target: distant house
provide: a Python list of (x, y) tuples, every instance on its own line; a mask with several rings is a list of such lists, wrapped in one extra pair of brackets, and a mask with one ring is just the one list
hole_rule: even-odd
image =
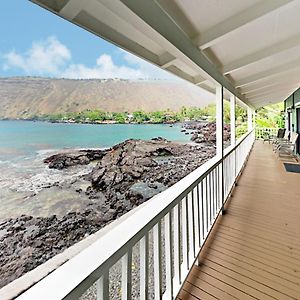
[(133, 119), (135, 117), (131, 114), (127, 114), (127, 119), (130, 123)]

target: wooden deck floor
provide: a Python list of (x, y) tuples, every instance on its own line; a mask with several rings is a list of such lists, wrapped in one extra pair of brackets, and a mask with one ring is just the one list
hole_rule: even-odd
[(300, 174), (286, 172), (283, 165), (272, 151), (271, 145), (256, 142), (245, 169), (233, 194), (228, 204), (226, 215), (220, 217), (207, 243), (201, 252), (199, 259), (199, 266), (194, 266), (179, 294), (177, 299), (203, 299), (207, 300), (218, 299), (222, 300), (229, 299), (300, 299)]

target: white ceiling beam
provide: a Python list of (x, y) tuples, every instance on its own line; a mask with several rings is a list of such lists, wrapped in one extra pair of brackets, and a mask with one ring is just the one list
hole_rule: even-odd
[(278, 86), (280, 87), (270, 88), (268, 89), (263, 91), (259, 91), (254, 93), (249, 94), (248, 93), (246, 97), (249, 99), (256, 97), (267, 95), (269, 95), (271, 93), (275, 93), (288, 90), (292, 88), (294, 88), (298, 85), (293, 84), (292, 85)]
[(168, 68), (170, 66), (176, 62), (177, 58), (168, 52), (167, 52), (163, 53), (163, 54), (159, 56), (159, 66), (164, 69)]
[(209, 84), (209, 80), (204, 80), (202, 82), (202, 80), (197, 83), (195, 84), (201, 87), (204, 85), (208, 85)]
[[(231, 82), (219, 71), (217, 67), (208, 60), (205, 56), (193, 43), (190, 39), (178, 26), (168, 14), (156, 1), (142, 0), (137, 1), (135, 0), (119, 0), (140, 18), (156, 31), (161, 36), (165, 38), (169, 43), (175, 47), (182, 53), (192, 62), (199, 67), (215, 81), (217, 82), (242, 100), (245, 100), (243, 96), (236, 90)], [(280, 0), (275, 0), (276, 2)]]
[(245, 93), (242, 93), (246, 96), (244, 97), (249, 97), (247, 96), (252, 95), (262, 93), (266, 91), (267, 90), (279, 88), (283, 88), (287, 86), (298, 86), (300, 85), (300, 81), (299, 79), (296, 81), (286, 82), (280, 83), (276, 83), (269, 85), (267, 85), (262, 88)]
[(228, 74), (246, 67), (252, 64), (260, 61), (287, 50), (296, 46), (300, 45), (300, 35), (297, 35), (285, 40), (277, 43), (273, 45), (251, 54), (241, 58), (228, 64), (223, 67), (223, 74)]
[(263, 0), (258, 3), (235, 15), (219, 23), (200, 35), (194, 39), (194, 43), (202, 50), (212, 46), (224, 38), (227, 37), (243, 26), (289, 3), (294, 0), (277, 0), (265, 1)]
[(297, 69), (292, 69), (289, 71), (284, 73), (284, 77), (282, 74), (275, 74), (274, 76), (265, 78), (257, 82), (252, 83), (248, 85), (238, 89), (242, 94), (247, 88), (247, 90), (251, 90), (256, 88), (258, 87), (265, 86), (276, 83), (280, 84), (280, 82), (285, 81), (290, 81), (290, 82), (299, 80), (299, 68), (295, 68)]
[(197, 85), (205, 81), (206, 79), (199, 75), (194, 77), (186, 73), (180, 69), (173, 65), (171, 65), (168, 67), (164, 69), (192, 83)]
[(240, 92), (246, 96), (250, 93), (252, 92), (259, 91), (275, 86), (277, 86), (287, 84), (299, 84), (300, 86), (300, 81), (298, 73), (297, 75), (296, 75), (292, 77), (284, 78), (284, 80), (276, 80), (274, 81), (271, 77), (271, 80), (263, 82), (257, 82), (256, 84), (245, 87), (240, 89)]
[(199, 87), (200, 87), (205, 90), (213, 94), (217, 93), (216, 92), (216, 89), (206, 84), (206, 81), (201, 83), (200, 82)]
[(255, 102), (267, 97), (271, 97), (270, 96), (279, 98), (280, 97), (283, 95), (287, 94), (296, 89), (298, 89), (295, 87), (291, 87), (285, 90), (276, 92), (277, 91), (275, 91), (261, 95), (247, 98), (252, 102)]
[[(113, 28), (102, 22), (89, 13), (81, 10), (80, 15), (80, 26), (96, 35), (97, 35), (113, 43), (117, 43), (114, 41), (118, 41), (118, 46), (144, 59), (153, 63), (159, 67), (160, 62), (159, 60), (159, 56), (152, 52), (147, 49), (141, 45), (135, 42), (125, 35), (117, 31)], [(76, 18), (72, 21), (76, 22)]]
[(181, 29), (186, 35), (190, 37), (193, 36), (197, 35), (197, 31), (195, 27), (190, 20), (183, 12), (178, 5), (174, 0), (156, 0), (159, 4), (171, 17), (174, 21)]
[(91, 2), (91, 0), (81, 1), (83, 0), (69, 0), (66, 4), (59, 12), (60, 15), (65, 18), (69, 20), (73, 20), (82, 10), (87, 8), (87, 7)]
[(274, 102), (272, 103), (280, 102), (284, 101), (294, 90), (290, 90), (290, 91), (285, 92), (287, 93), (273, 94), (267, 95), (262, 97), (249, 100), (253, 106), (262, 105), (262, 103), (269, 102)]
[(240, 88), (241, 87), (246, 86), (252, 83), (257, 82), (266, 78), (275, 76), (292, 70), (300, 67), (300, 59), (297, 59), (286, 64), (278, 66), (268, 70), (255, 74), (236, 82), (236, 88)]
[(252, 103), (257, 103), (267, 98), (271, 99), (274, 98), (280, 98), (284, 96), (284, 95), (288, 95), (292, 93), (296, 88), (292, 88), (294, 89), (289, 89), (285, 91), (282, 91), (277, 93), (275, 92), (260, 96), (249, 98), (247, 99)]
[(196, 75), (198, 76), (194, 76), (194, 84), (198, 85), (202, 85), (201, 84), (206, 82), (209, 81), (200, 75)]

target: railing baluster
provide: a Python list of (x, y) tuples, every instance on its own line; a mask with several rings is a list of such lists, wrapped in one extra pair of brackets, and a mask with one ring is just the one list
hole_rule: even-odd
[[(110, 291), (110, 284), (109, 277), (110, 269), (120, 258), (122, 263), (121, 294), (123, 300), (130, 300), (132, 296), (132, 250), (137, 240), (139, 240), (140, 254), (140, 300), (149, 300), (149, 250), (153, 250), (154, 285), (150, 292), (154, 291), (154, 299), (159, 300), (163, 298), (167, 300), (174, 299), (175, 294), (179, 289), (194, 261), (195, 257), (206, 238), (213, 222), (222, 207), (222, 200), (224, 195), (226, 201), (238, 175), (244, 167), (254, 141), (254, 132), (252, 131), (246, 137), (239, 141), (236, 147), (225, 155), (224, 159), (213, 162), (203, 169), (199, 169), (190, 177), (190, 181), (184, 180), (174, 189), (161, 196), (159, 203), (154, 201), (136, 211), (136, 215), (130, 216), (119, 224), (111, 229), (111, 235), (107, 234), (101, 237), (102, 241), (93, 244), (87, 253), (92, 257), (97, 257), (97, 260), (89, 260), (86, 253), (82, 252), (78, 254), (78, 263), (86, 264), (84, 274), (77, 273), (79, 280), (76, 285), (69, 287), (65, 290), (57, 290), (54, 280), (56, 272), (52, 273), (22, 294), (28, 299), (39, 299), (46, 286), (52, 299), (70, 298), (77, 299), (77, 293), (84, 292), (88, 284), (92, 285), (95, 279), (93, 274), (102, 271), (101, 276), (96, 282), (96, 294), (97, 300), (110, 300), (110, 294), (119, 296), (116, 291)], [(61, 274), (59, 278), (66, 278), (74, 268), (71, 259), (61, 266)], [(153, 230), (153, 248), (149, 249), (149, 235)], [(166, 292), (162, 296), (163, 283), (166, 283)], [(164, 223), (164, 237), (162, 237), (161, 227)], [(165, 282), (162, 274), (165, 262)], [(162, 238), (165, 244), (164, 251), (162, 254)], [(133, 228), (132, 224), (137, 224), (137, 228)], [(106, 254), (101, 257), (101, 251)], [(172, 199), (167, 199), (166, 195)], [(198, 173), (198, 177), (194, 177)]]
[(190, 263), (194, 260), (195, 254), (195, 237), (194, 215), (194, 199), (193, 191), (192, 191), (188, 194), (187, 198), (188, 204), (188, 229), (189, 235), (188, 233), (189, 241), (189, 263)]
[(122, 257), (122, 300), (131, 300), (132, 292), (131, 293), (132, 283), (132, 248), (130, 248), (126, 254)]
[(97, 280), (96, 284), (97, 296), (97, 300), (107, 300), (110, 298), (109, 295), (109, 272), (108, 270)]
[(216, 168), (216, 204), (218, 212), (219, 212), (220, 208), (219, 203), (219, 164)]
[(182, 246), (183, 262), (182, 264), (183, 270), (182, 274), (185, 274), (188, 269), (188, 224), (187, 205), (187, 198), (185, 197), (182, 201), (182, 213), (181, 217), (182, 223)]
[(214, 197), (213, 182), (213, 169), (210, 173), (210, 183), (211, 197), (211, 201), (210, 199), (212, 208), (211, 212), (212, 210), (211, 224), (213, 223), (215, 216), (215, 208)]
[(221, 207), (221, 187), (220, 176), (221, 162), (217, 167), (217, 195), (218, 207), (218, 211), (220, 211)]
[(208, 191), (209, 199), (208, 197), (209, 201), (208, 199), (209, 207), (209, 226), (211, 226), (212, 222), (212, 209), (211, 194), (211, 171), (208, 175)]
[(208, 231), (208, 223), (209, 215), (208, 200), (208, 196), (207, 181), (207, 177), (205, 177), (205, 186), (204, 184), (205, 192), (205, 206), (206, 210), (205, 208), (206, 212), (205, 216), (206, 218), (206, 222), (205, 235), (205, 237)]
[(216, 205), (218, 212), (219, 210), (219, 182), (218, 184), (219, 180), (219, 165), (217, 165), (216, 168)]
[(160, 300), (162, 296), (162, 269), (161, 248), (161, 224), (159, 221), (153, 228), (153, 238), (154, 258), (154, 290), (155, 300)]
[(171, 216), (171, 212), (167, 213), (164, 219), (165, 231), (164, 233), (165, 237), (165, 256), (166, 280), (166, 284), (165, 299), (173, 299), (173, 275), (172, 260), (173, 262), (172, 255), (173, 248), (172, 237), (172, 227)]
[(215, 208), (214, 213), (214, 220), (215, 218), (215, 217), (218, 211), (216, 199), (216, 170), (214, 169), (212, 173), (212, 180), (213, 194), (214, 210)]
[(229, 163), (228, 158), (227, 156), (225, 163), (225, 183), (224, 198), (226, 199), (228, 192), (228, 172), (229, 168), (228, 167)]
[(180, 224), (181, 226), (180, 219), (180, 206), (179, 204), (174, 207), (173, 212), (174, 212), (173, 216), (174, 222), (174, 286), (180, 285), (182, 283), (181, 280), (181, 255), (180, 236)]
[(200, 189), (201, 187), (200, 193), (201, 191), (201, 213), (202, 221), (201, 219), (202, 234), (202, 238), (201, 245), (204, 241), (204, 237), (205, 232), (204, 230), (205, 222), (204, 203), (204, 194), (203, 187), (204, 189), (203, 179), (201, 182)]
[(200, 216), (200, 204), (199, 185), (197, 184), (193, 191), (194, 193), (194, 208), (195, 212), (194, 216), (195, 226), (195, 245), (196, 249), (200, 248), (201, 243), (201, 239)]
[(149, 236), (148, 231), (140, 241), (140, 300), (144, 300), (148, 299), (148, 286), (149, 268), (148, 263), (149, 265)]

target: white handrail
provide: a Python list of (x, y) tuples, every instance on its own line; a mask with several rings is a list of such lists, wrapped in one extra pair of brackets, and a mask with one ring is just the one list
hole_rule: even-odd
[[(98, 289), (98, 299), (109, 299), (109, 269), (122, 258), (122, 299), (131, 299), (131, 267), (132, 251), (135, 244), (140, 242), (140, 274), (141, 288), (148, 287), (148, 270), (150, 246), (148, 242), (149, 234), (153, 232), (154, 271), (156, 275), (154, 279), (155, 298), (174, 299), (194, 262), (223, 205), (222, 200), (228, 196), (253, 144), (255, 138), (253, 130), (241, 139), (234, 148), (229, 151), (223, 159), (213, 158), (165, 191), (155, 196), (139, 210), (87, 248), (64, 264), (18, 297), (19, 300), (27, 300), (40, 299), (47, 300), (70, 299), (78, 299), (96, 280)], [(224, 194), (222, 198), (222, 180), (224, 180)], [(143, 299), (148, 299), (145, 291)], [(163, 286), (162, 275), (165, 279)]]

